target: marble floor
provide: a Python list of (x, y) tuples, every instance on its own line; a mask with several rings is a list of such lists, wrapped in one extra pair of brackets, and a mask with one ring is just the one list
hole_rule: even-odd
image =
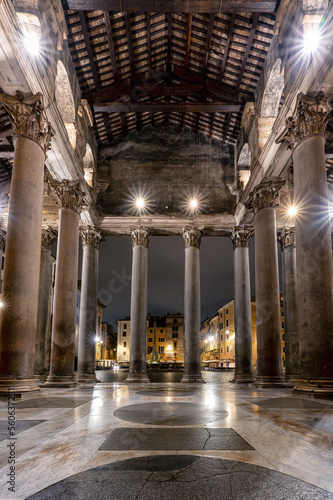
[[(42, 389), (39, 394), (26, 395), (15, 401), (15, 433), (11, 437), (8, 432), (8, 402), (3, 397), (0, 401), (0, 499), (84, 499), (144, 500), (148, 499), (191, 500), (208, 497), (233, 500), (252, 499), (274, 500), (315, 499), (333, 499), (333, 399), (326, 398), (317, 399), (295, 395), (289, 389), (259, 389), (249, 386), (240, 387), (231, 383), (194, 385), (172, 383), (162, 384), (129, 385), (116, 383), (104, 383), (93, 386), (78, 386), (72, 389)], [(15, 491), (10, 491), (10, 465), (8, 459), (13, 448), (15, 457)]]

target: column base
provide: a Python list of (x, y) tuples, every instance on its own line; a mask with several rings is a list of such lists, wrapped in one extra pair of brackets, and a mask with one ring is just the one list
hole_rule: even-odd
[(286, 385), (282, 376), (257, 376), (256, 381), (255, 379), (254, 384), (256, 387), (265, 388), (273, 387), (276, 388), (281, 388), (286, 386)]
[(34, 376), (36, 381), (38, 382), (36, 383), (45, 383), (47, 379), (47, 374), (36, 374)]
[(147, 374), (137, 375), (131, 374), (130, 373), (125, 381), (127, 383), (150, 383), (150, 381)]
[(255, 379), (254, 377), (236, 377), (230, 382), (238, 384), (247, 384), (252, 383), (256, 380)]
[(77, 383), (75, 377), (76, 376), (63, 376), (49, 375), (43, 387), (52, 387), (67, 388), (74, 387)]
[(10, 392), (14, 392), (16, 394), (32, 392), (40, 390), (38, 382), (35, 378), (29, 379), (20, 379), (12, 377), (0, 376), (0, 395), (5, 395)]
[(80, 374), (78, 375), (77, 376), (77, 380), (76, 378), (77, 383), (81, 384), (90, 383), (98, 383), (101, 381), (97, 379), (96, 374)]
[(285, 381), (287, 384), (296, 386), (299, 378), (299, 376), (295, 375), (286, 375), (285, 377)]
[(321, 380), (312, 380), (298, 379), (294, 391), (300, 393), (324, 395), (333, 395), (333, 379)]
[(205, 382), (201, 374), (194, 375), (184, 374), (181, 380), (181, 383), (205, 383)]

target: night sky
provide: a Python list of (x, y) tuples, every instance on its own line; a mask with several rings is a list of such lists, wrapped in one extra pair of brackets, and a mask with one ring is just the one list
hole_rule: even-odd
[[(163, 315), (167, 312), (184, 312), (184, 244), (181, 236), (160, 237), (150, 237), (148, 255), (148, 312), (155, 315)], [(103, 311), (103, 320), (111, 324), (116, 328), (116, 320), (130, 315), (130, 303), (132, 252), (130, 236), (109, 237), (101, 244), (100, 251), (98, 297), (107, 306)], [(201, 241), (201, 304), (202, 320), (211, 315), (215, 314), (216, 309), (234, 297), (233, 286), (233, 248), (231, 240), (226, 237), (203, 237)], [(254, 281), (254, 240), (252, 237), (250, 247), (251, 277), (252, 296), (255, 292)], [(79, 269), (82, 264), (80, 258)]]

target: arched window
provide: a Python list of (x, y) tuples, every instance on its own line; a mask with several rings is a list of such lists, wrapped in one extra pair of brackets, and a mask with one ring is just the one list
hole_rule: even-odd
[(89, 186), (93, 187), (94, 179), (94, 161), (93, 154), (91, 148), (89, 144), (86, 145), (86, 150), (85, 155), (83, 159), (84, 173), (84, 177)]
[(76, 139), (75, 116), (75, 109), (73, 96), (71, 87), (67, 72), (62, 62), (59, 60), (57, 64), (57, 74), (55, 82), (55, 96), (58, 107), (68, 133), (71, 144), (74, 150), (76, 147)]
[(241, 184), (242, 189), (244, 189), (249, 179), (251, 171), (250, 169), (251, 167), (251, 152), (250, 152), (248, 143), (245, 143), (240, 153), (238, 160), (238, 166), (239, 180)]

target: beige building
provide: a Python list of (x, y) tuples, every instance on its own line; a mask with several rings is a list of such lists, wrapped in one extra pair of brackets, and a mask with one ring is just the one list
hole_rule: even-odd
[(125, 319), (117, 320), (117, 361), (120, 363), (128, 364), (130, 360), (130, 318), (126, 317)]
[[(202, 323), (201, 330), (201, 362), (205, 365), (212, 367), (216, 367), (235, 368), (235, 337), (234, 314), (234, 299), (222, 306), (217, 310), (217, 314), (208, 318)], [(253, 368), (257, 369), (257, 343), (256, 320), (256, 305), (255, 298), (251, 298), (252, 337), (252, 360)], [(284, 324), (283, 296), (281, 295), (280, 300), (281, 322), (281, 340), (282, 366), (285, 366)]]

